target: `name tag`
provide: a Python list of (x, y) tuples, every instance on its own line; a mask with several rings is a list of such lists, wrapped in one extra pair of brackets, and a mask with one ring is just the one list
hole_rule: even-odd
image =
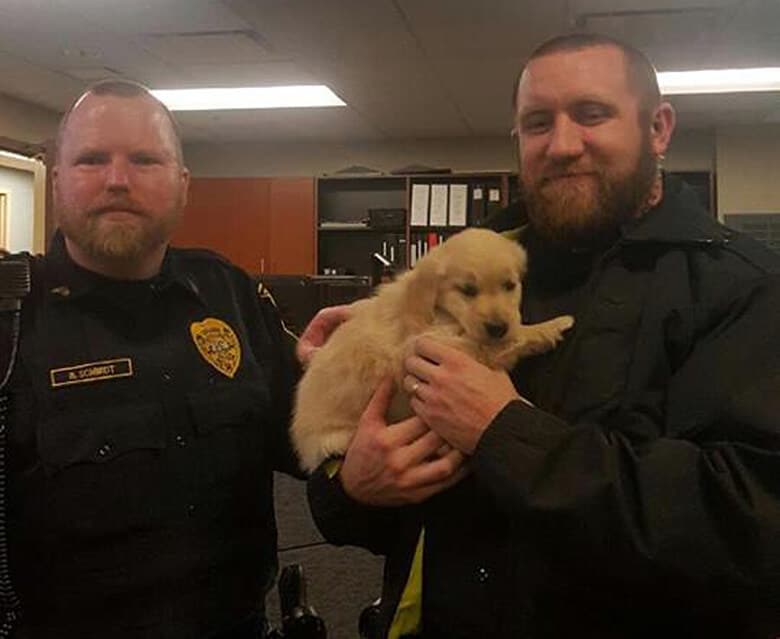
[(132, 362), (131, 358), (121, 358), (108, 360), (50, 370), (50, 380), (52, 388), (76, 384), (87, 383), (132, 376), (133, 372)]

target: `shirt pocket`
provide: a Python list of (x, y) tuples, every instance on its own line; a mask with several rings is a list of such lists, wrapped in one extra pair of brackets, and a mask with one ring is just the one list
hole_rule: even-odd
[(38, 433), (39, 452), (46, 474), (54, 474), (72, 466), (84, 464), (106, 464), (135, 452), (148, 451), (160, 451), (166, 447), (166, 435), (160, 406), (155, 404), (142, 404), (53, 416), (41, 422)]
[(41, 530), (61, 538), (92, 539), (133, 528), (148, 528), (161, 519), (159, 492), (166, 479), (165, 471), (166, 435), (161, 407), (151, 404), (122, 405), (113, 408), (53, 415), (41, 422), (38, 432), (39, 455), (43, 470), (42, 499), (37, 508), (41, 521)]
[(215, 385), (201, 391), (188, 393), (187, 400), (195, 436), (194, 444), (202, 457), (201, 471), (199, 480), (207, 486), (207, 490), (235, 492), (237, 486), (243, 485), (256, 487), (268, 474), (271, 453), (269, 438), (266, 431), (270, 423), (271, 402), (268, 390), (264, 384), (256, 382), (233, 381)]
[(195, 431), (199, 436), (208, 436), (221, 430), (243, 428), (251, 425), (261, 431), (261, 423), (269, 417), (271, 403), (268, 389), (260, 382), (234, 382), (212, 386), (207, 389), (188, 393), (188, 403)]

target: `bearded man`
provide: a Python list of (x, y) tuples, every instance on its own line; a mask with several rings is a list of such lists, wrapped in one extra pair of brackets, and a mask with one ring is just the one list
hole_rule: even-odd
[(60, 637), (131, 639), (154, 637), (257, 639), (264, 627), (263, 600), (276, 572), (276, 535), (272, 499), (272, 469), (298, 472), (287, 438), (292, 389), (298, 374), (292, 351), (273, 307), (260, 297), (248, 275), (208, 251), (171, 249), (168, 242), (186, 201), (189, 174), (182, 161), (181, 145), (170, 112), (143, 87), (123, 80), (99, 83), (82, 95), (62, 120), (52, 180), (58, 232), (46, 257), (32, 262), (33, 290), (24, 303), (19, 358), (10, 383), (9, 486), (10, 583), (2, 582), (2, 601), (8, 604), (12, 586), (22, 603), (22, 619), (15, 636), (25, 639)]
[[(389, 389), (384, 385), (374, 397), (337, 472), (326, 463), (309, 481), (309, 502), (322, 533), (333, 543), (360, 545), (387, 556), (379, 636), (434, 639), (497, 638), (775, 637), (780, 631), (780, 335), (774, 324), (780, 307), (780, 287), (769, 274), (777, 272), (780, 260), (766, 249), (718, 224), (699, 204), (693, 190), (659, 170), (676, 122), (672, 106), (661, 100), (653, 67), (639, 51), (609, 38), (588, 34), (563, 36), (546, 42), (533, 53), (515, 83), (515, 132), (527, 224), (510, 211), (493, 224), (511, 231), (529, 250), (529, 271), (524, 287), (522, 315), (529, 324), (571, 313), (576, 324), (556, 351), (521, 362), (510, 374), (488, 369), (463, 354), (428, 339), (418, 339), (403, 382), (417, 417), (387, 428), (384, 418)], [(471, 472), (466, 478), (453, 454), (438, 455), (449, 447), (457, 449)]]

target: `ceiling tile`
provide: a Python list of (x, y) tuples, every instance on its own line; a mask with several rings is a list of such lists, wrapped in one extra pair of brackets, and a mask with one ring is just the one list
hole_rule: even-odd
[(132, 35), (158, 33), (174, 33), (247, 29), (247, 24), (218, 0), (48, 0), (47, 4), (55, 4), (66, 7), (69, 11), (79, 13), (97, 28), (119, 34)]
[[(511, 120), (511, 86), (521, 60), (545, 37), (570, 29), (580, 14), (592, 13), (588, 24), (629, 39), (646, 50), (660, 70), (714, 66), (780, 65), (780, 3), (776, 0), (547, 0), (541, 3), (511, 0), (190, 0), (0, 0), (0, 88), (11, 96), (62, 111), (88, 81), (115, 73), (154, 87), (225, 86), (323, 82), (350, 105), (340, 111), (308, 110), (306, 114), (286, 111), (208, 116), (183, 116), (185, 136), (212, 140), (269, 139), (342, 140), (422, 138), (481, 135), (504, 136)], [(684, 128), (755, 119), (777, 118), (777, 94), (717, 97), (705, 101), (674, 99)], [(699, 9), (670, 16), (647, 15), (655, 10)], [(638, 10), (640, 15), (605, 15)]]
[(223, 64), (236, 64), (258, 62), (269, 57), (270, 51), (248, 30), (238, 32), (224, 32), (163, 34), (143, 37), (140, 41), (145, 49), (164, 62), (174, 65)]

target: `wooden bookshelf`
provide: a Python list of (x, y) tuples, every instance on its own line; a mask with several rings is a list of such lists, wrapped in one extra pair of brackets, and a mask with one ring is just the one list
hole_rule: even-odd
[[(508, 204), (512, 192), (516, 191), (516, 175), (506, 172), (474, 172), (466, 173), (321, 177), (317, 179), (317, 243), (317, 274), (373, 276), (376, 272), (376, 261), (372, 256), (377, 253), (392, 261), (396, 270), (403, 270), (413, 265), (414, 258), (419, 258), (421, 240), (425, 239), (425, 248), (432, 245), (433, 237), (438, 241), (468, 226), (479, 226), (488, 217)], [(414, 224), (412, 217), (412, 192), (416, 185), (436, 185), (439, 189), (461, 184), (466, 190), (465, 226), (449, 224), (449, 190), (447, 190), (447, 212), (444, 223), (430, 223), (429, 216), (424, 224)], [(378, 212), (383, 223), (377, 226), (371, 218), (371, 211)], [(397, 224), (391, 224), (395, 211), (400, 212)]]

